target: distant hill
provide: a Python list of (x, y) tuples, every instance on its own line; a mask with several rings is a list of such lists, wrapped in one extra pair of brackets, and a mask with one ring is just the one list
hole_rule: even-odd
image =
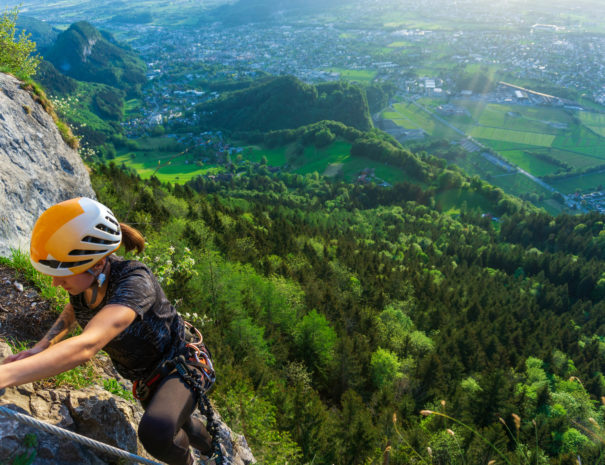
[(125, 46), (118, 44), (109, 33), (99, 31), (87, 22), (77, 22), (64, 32), (60, 34), (45, 56), (59, 71), (75, 79), (106, 84), (125, 90), (130, 95), (137, 94), (145, 80), (145, 64), (132, 50)]
[(349, 3), (344, 0), (332, 0), (327, 2), (324, 0), (240, 0), (232, 4), (220, 6), (212, 12), (212, 16), (217, 20), (227, 24), (241, 24), (253, 22), (266, 22), (275, 20), (281, 18), (285, 15), (296, 15), (314, 13), (320, 12), (341, 5)]
[(59, 72), (52, 63), (46, 60), (42, 60), (37, 70), (35, 77), (36, 82), (40, 83), (49, 94), (56, 95), (67, 95), (75, 91), (78, 88), (77, 81)]
[(201, 115), (201, 127), (235, 131), (264, 131), (295, 128), (322, 120), (334, 120), (361, 130), (369, 130), (372, 126), (365, 92), (357, 86), (345, 82), (327, 83), (315, 85), (308, 85), (291, 76), (261, 79), (245, 89), (224, 93), (220, 98), (200, 105), (196, 108), (196, 112)]
[(25, 31), (26, 33), (31, 34), (30, 39), (31, 40), (36, 43), (38, 52), (43, 54), (46, 49), (52, 46), (57, 37), (61, 32), (47, 23), (28, 16), (19, 15), (17, 21), (17, 35), (20, 35), (21, 31)]

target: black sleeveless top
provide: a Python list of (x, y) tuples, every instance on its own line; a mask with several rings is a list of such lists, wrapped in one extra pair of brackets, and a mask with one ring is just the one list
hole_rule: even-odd
[(101, 303), (94, 309), (89, 308), (85, 301), (83, 293), (70, 297), (70, 301), (74, 308), (76, 319), (83, 329), (103, 306), (114, 304), (123, 305), (135, 311), (137, 316), (130, 325), (103, 348), (108, 354), (118, 372), (124, 377), (131, 380), (146, 378), (155, 367), (163, 360), (172, 358), (185, 352), (185, 331), (183, 321), (166, 297), (159, 283), (149, 268), (141, 262), (123, 259), (114, 255), (109, 255), (110, 266), (107, 291)]

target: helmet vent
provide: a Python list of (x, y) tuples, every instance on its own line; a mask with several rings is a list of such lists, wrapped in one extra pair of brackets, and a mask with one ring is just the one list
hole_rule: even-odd
[(87, 255), (101, 254), (105, 254), (107, 252), (104, 250), (84, 250), (77, 249), (70, 251), (68, 255), (72, 256)]
[(105, 219), (113, 224), (119, 229), (119, 225), (115, 219), (109, 216), (105, 216)]
[(119, 241), (113, 241), (101, 239), (93, 236), (87, 236), (82, 239), (82, 242), (86, 242), (90, 243), (106, 245), (114, 245), (119, 243)]
[(60, 269), (77, 267), (83, 265), (84, 265), (92, 261), (92, 258), (87, 260), (80, 261), (74, 262), (61, 262), (54, 260), (40, 260), (39, 263), (48, 267), (56, 269)]
[(119, 231), (117, 231), (106, 226), (102, 224), (97, 224), (96, 227), (96, 229), (103, 231), (113, 235), (119, 235)]

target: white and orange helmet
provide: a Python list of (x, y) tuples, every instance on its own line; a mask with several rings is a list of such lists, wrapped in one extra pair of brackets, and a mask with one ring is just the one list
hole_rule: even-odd
[(49, 208), (39, 217), (34, 226), (32, 233), (30, 249), (30, 260), (33, 266), (40, 272), (46, 275), (60, 277), (78, 274), (87, 270), (104, 257), (118, 249), (121, 243), (122, 236), (119, 224), (112, 212), (107, 207), (96, 201), (85, 197), (80, 197), (61, 202)]

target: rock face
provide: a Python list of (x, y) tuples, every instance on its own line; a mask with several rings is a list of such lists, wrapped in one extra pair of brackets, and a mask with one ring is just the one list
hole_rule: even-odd
[(67, 199), (80, 196), (96, 198), (91, 186), (88, 173), (78, 153), (64, 142), (53, 120), (38, 103), (34, 101), (29, 93), (20, 87), (20, 81), (9, 75), (0, 73), (0, 255), (8, 256), (11, 248), (28, 249), (30, 232), (37, 217), (47, 208), (54, 204)]
[[(36, 390), (29, 384), (14, 388), (7, 388), (5, 394), (0, 397), (0, 405), (88, 437), (152, 460), (137, 440), (136, 429), (143, 412), (139, 404), (128, 401), (110, 393), (97, 386), (77, 390), (64, 388), (48, 390)], [(31, 465), (96, 465), (121, 463), (117, 457), (112, 457), (72, 441), (66, 440), (23, 424), (0, 414), (0, 458), (3, 463), (12, 463), (18, 457), (25, 457), (35, 453), (35, 458)], [(256, 462), (243, 436), (233, 433), (220, 419), (219, 433), (221, 446), (226, 462), (232, 465), (248, 465)], [(11, 353), (10, 346), (0, 341), (0, 360)], [(33, 434), (37, 439), (33, 445), (27, 438)]]
[(60, 33), (54, 43), (44, 55), (60, 72), (77, 80), (103, 83), (131, 92), (136, 92), (145, 81), (146, 66), (139, 56), (128, 47), (120, 45), (108, 32), (101, 32), (84, 20), (71, 25), (68, 29)]

